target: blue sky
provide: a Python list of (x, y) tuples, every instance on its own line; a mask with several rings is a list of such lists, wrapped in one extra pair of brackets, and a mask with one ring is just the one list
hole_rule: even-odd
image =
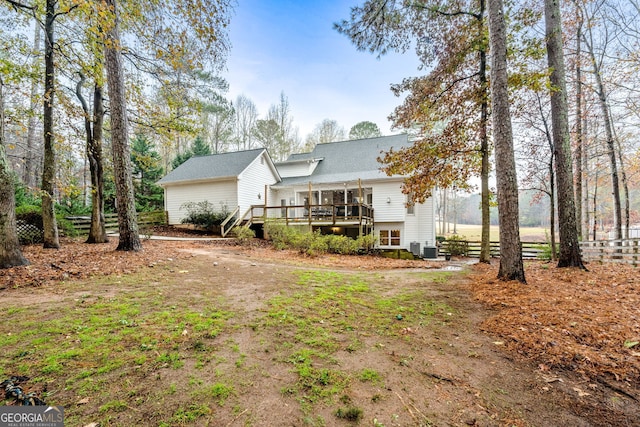
[(395, 54), (385, 56), (378, 60), (373, 54), (357, 51), (348, 39), (331, 28), (334, 22), (348, 18), (350, 8), (363, 0), (324, 0), (314, 1), (298, 0), (239, 0), (229, 28), (232, 46), (224, 76), (230, 84), (228, 98), (234, 100), (238, 94), (244, 94), (256, 104), (260, 117), (266, 116), (269, 106), (278, 102), (282, 90), (288, 98), (294, 123), (303, 139), (325, 118), (336, 120), (347, 131), (358, 122), (366, 120), (375, 122), (384, 134), (392, 133), (387, 117), (402, 100), (391, 93), (390, 84), (399, 82), (405, 77), (418, 75), (418, 62), (413, 51), (403, 55)]

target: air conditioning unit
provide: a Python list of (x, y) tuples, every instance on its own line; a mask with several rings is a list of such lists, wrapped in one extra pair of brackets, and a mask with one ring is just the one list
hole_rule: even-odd
[(420, 243), (418, 242), (411, 242), (410, 245), (410, 251), (414, 256), (419, 257), (420, 257)]
[(423, 249), (423, 258), (428, 259), (436, 259), (438, 255), (438, 252), (437, 247), (433, 246), (425, 246)]

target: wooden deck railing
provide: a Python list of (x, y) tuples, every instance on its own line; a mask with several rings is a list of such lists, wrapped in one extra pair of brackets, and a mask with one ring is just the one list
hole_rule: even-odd
[(260, 205), (251, 207), (250, 220), (253, 223), (262, 223), (266, 220), (275, 219), (284, 221), (287, 225), (292, 224), (302, 224), (307, 223), (313, 225), (373, 225), (373, 208), (365, 204), (355, 203), (347, 203), (345, 204), (327, 204), (305, 205), (275, 206), (268, 206)]

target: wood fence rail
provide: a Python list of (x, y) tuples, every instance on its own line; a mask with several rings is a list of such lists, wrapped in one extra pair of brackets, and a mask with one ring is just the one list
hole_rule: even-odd
[(631, 238), (633, 239), (609, 240), (587, 241), (580, 242), (580, 246), (584, 261), (593, 261), (627, 263), (636, 266), (640, 265), (640, 238)]
[[(139, 212), (137, 215), (137, 221), (139, 229), (142, 230), (147, 227), (157, 225), (166, 225), (168, 222), (167, 211), (152, 211), (150, 212)], [(91, 221), (91, 218), (87, 216), (79, 216), (75, 217), (66, 217), (73, 225), (76, 231), (81, 235), (85, 235), (89, 233)], [(118, 231), (118, 217), (117, 213), (111, 213), (109, 214), (105, 214), (105, 227), (107, 231)]]
[[(479, 258), (481, 250), (481, 241), (453, 240), (444, 240), (439, 247), (439, 255), (457, 254), (468, 257), (472, 257)], [(546, 253), (550, 253), (548, 249), (548, 244), (544, 242), (521, 242), (523, 259), (539, 259)], [(490, 241), (490, 257), (500, 257), (500, 243), (497, 241)]]

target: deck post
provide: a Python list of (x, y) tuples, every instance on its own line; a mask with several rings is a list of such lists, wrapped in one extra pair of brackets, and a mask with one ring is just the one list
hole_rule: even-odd
[(362, 187), (361, 178), (358, 178), (358, 209), (359, 231), (359, 237), (362, 237), (363, 233), (362, 218), (363, 202)]
[(266, 221), (267, 217), (268, 197), (268, 185), (265, 184), (264, 189), (264, 203), (263, 220)]
[(308, 218), (309, 232), (313, 231), (312, 230), (312, 186), (310, 180), (308, 183)]

